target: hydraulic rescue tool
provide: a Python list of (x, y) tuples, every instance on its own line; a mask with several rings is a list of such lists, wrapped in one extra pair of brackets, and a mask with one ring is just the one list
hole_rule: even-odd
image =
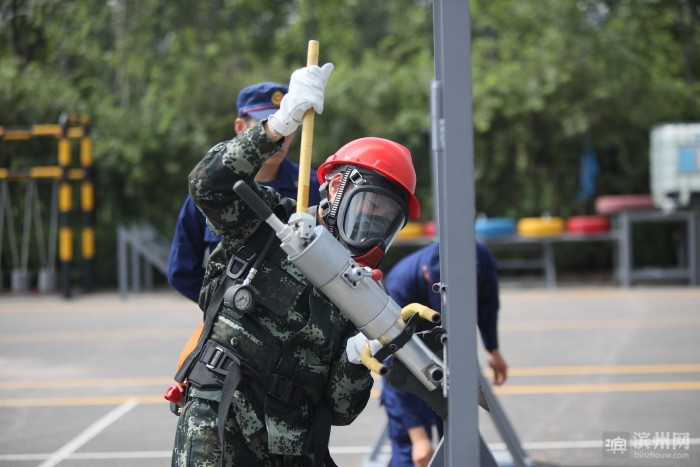
[[(316, 225), (315, 218), (305, 212), (292, 214), (288, 224), (282, 222), (245, 182), (239, 181), (234, 186), (234, 191), (248, 204), (251, 209), (275, 231), (288, 258), (308, 279), (311, 283), (328, 297), (355, 325), (370, 340), (376, 340), (391, 352), (429, 392), (440, 388), (446, 376), (443, 362), (432, 350), (407, 327), (402, 316), (402, 310), (381, 287), (371, 269), (359, 266), (352, 258), (348, 252), (326, 228)], [(439, 313), (416, 303), (405, 307), (404, 318), (413, 312), (434, 322), (439, 321)], [(387, 368), (372, 356), (368, 344), (362, 354), (363, 363), (370, 369), (382, 374), (386, 373)]]

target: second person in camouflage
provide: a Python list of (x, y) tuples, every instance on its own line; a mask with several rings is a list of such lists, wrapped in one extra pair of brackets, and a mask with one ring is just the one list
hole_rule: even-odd
[[(244, 311), (221, 299), (221, 287), (228, 287), (227, 274), (238, 262), (244, 270), (252, 246), (265, 225), (231, 189), (236, 180), (244, 180), (268, 206), (279, 209), (281, 197), (275, 190), (253, 182), (259, 168), (300, 125), (305, 111), (313, 108), (318, 114), (323, 111), (324, 90), (333, 65), (305, 67), (294, 72), (279, 111), (231, 140), (215, 145), (189, 175), (190, 195), (222, 241), (210, 258), (199, 303), (210, 325), (181, 374), (188, 378), (186, 402), (178, 420), (172, 466), (268, 466), (334, 466), (326, 451), (330, 425), (349, 425), (361, 412), (367, 403), (373, 382), (369, 371), (356, 360), (353, 339), (358, 329), (289, 262), (279, 246), (268, 253), (252, 252), (265, 258), (250, 285), (254, 299), (253, 307)], [(320, 207), (310, 207), (320, 223), (327, 226), (362, 266), (375, 267), (408, 218), (418, 218), (421, 209), (415, 196), (415, 175), (409, 151), (399, 144), (379, 138), (363, 138), (344, 145), (317, 170), (324, 198)]]

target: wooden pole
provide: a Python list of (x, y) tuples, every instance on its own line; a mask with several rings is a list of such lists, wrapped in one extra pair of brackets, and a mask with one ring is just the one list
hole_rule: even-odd
[[(300, 146), (300, 156), (298, 186), (297, 199), (297, 213), (304, 213), (308, 208), (308, 198), (309, 192), (312, 150), (314, 123), (314, 117), (315, 113), (313, 109), (309, 109), (305, 114), (303, 119)], [(307, 66), (318, 65), (319, 51), (319, 42), (315, 40), (310, 40), (308, 44), (307, 53)]]

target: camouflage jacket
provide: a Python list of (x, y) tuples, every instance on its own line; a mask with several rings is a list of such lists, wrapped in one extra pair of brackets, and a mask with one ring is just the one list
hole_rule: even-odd
[[(299, 406), (291, 407), (269, 397), (255, 385), (245, 384), (236, 391), (232, 404), (232, 411), (243, 434), (249, 441), (258, 436), (267, 436), (269, 451), (274, 454), (301, 455), (313, 452), (313, 428), (315, 405), (322, 401), (331, 408), (333, 425), (350, 424), (361, 412), (368, 401), (373, 380), (368, 370), (347, 360), (345, 349), (347, 339), (357, 333), (356, 328), (322, 293), (312, 286), (278, 247), (268, 256), (251, 284), (256, 296), (255, 309), (243, 315), (221, 304), (211, 335), (213, 340), (228, 347), (262, 373), (272, 372), (291, 377), (302, 386), (307, 397)], [(253, 177), (265, 160), (280, 147), (268, 139), (261, 122), (234, 139), (215, 145), (189, 175), (190, 196), (207, 217), (211, 230), (223, 239), (210, 258), (200, 299), (200, 307), (205, 310), (216, 287), (223, 277), (229, 259), (263, 223), (231, 189), (236, 181), (243, 180), (272, 208), (280, 202), (280, 195), (272, 189), (255, 183)]]

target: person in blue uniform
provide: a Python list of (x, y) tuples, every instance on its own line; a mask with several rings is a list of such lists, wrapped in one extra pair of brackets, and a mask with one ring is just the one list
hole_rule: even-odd
[[(220, 238), (207, 227), (205, 218), (193, 202), (188, 194), (178, 215), (178, 217), (169, 255), (167, 280), (172, 287), (190, 300), (197, 302), (203, 282), (206, 264), (209, 256), (219, 243)], [(259, 121), (267, 118), (279, 109), (281, 99), (288, 91), (288, 86), (272, 82), (260, 82), (247, 87), (240, 91), (237, 98), (237, 117), (234, 123), (236, 135), (249, 128)], [(274, 189), (284, 197), (296, 199), (299, 175), (299, 165), (287, 159), (286, 155), (294, 135), (290, 135), (274, 155), (267, 160), (255, 176), (255, 181)], [(317, 180), (316, 171), (312, 169), (310, 175), (308, 206), (318, 205), (320, 201), (319, 184)]]
[[(391, 386), (384, 378), (380, 400), (387, 413), (392, 451), (390, 467), (420, 467), (427, 466), (434, 452), (431, 436), (433, 426), (437, 426), (438, 432), (442, 436), (442, 419), (419, 396)], [(388, 292), (394, 301), (402, 307), (410, 303), (419, 303), (441, 312), (441, 295), (432, 290), (432, 285), (440, 281), (439, 243), (435, 242), (412, 253), (398, 262), (386, 276), (385, 283)], [(493, 371), (493, 384), (500, 385), (505, 382), (507, 375), (507, 365), (499, 350), (497, 322), (500, 304), (498, 275), (494, 258), (486, 247), (477, 242), (477, 324), (485, 347), (489, 355), (488, 362)], [(423, 329), (419, 327), (418, 331), (423, 330), (430, 326), (426, 321)]]

